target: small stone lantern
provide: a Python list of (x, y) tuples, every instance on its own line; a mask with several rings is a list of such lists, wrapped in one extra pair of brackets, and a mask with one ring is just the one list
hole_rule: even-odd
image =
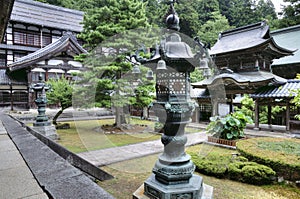
[(46, 106), (48, 101), (46, 96), (46, 92), (50, 89), (50, 86), (44, 83), (42, 75), (39, 75), (39, 82), (30, 87), (35, 93), (35, 102), (38, 108), (38, 114), (36, 118), (36, 120), (33, 124), (33, 128), (37, 131), (49, 138), (54, 139), (58, 139), (58, 135), (57, 135), (55, 126), (51, 125), (51, 123), (49, 120), (48, 116), (45, 114), (46, 110)]
[(46, 93), (49, 89), (49, 86), (44, 83), (42, 79), (42, 77), (40, 74), (39, 78), (39, 82), (33, 85), (31, 88), (35, 93), (35, 102), (38, 108), (38, 114), (36, 118), (36, 120), (33, 124), (33, 126), (48, 126), (51, 124), (48, 120), (48, 118), (45, 113), (46, 112), (46, 108), (47, 102)]

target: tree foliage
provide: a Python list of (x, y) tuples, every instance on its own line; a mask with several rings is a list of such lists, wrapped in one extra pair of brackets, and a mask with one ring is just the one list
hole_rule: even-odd
[(279, 28), (283, 28), (300, 24), (300, 0), (284, 0), (284, 2), (288, 3), (288, 4), (284, 6), (283, 11), (283, 16), (281, 20), (279, 22)]
[(62, 114), (64, 110), (72, 106), (72, 97), (73, 89), (71, 84), (70, 81), (63, 77), (60, 79), (49, 79), (47, 82), (47, 84), (51, 85), (51, 92), (47, 92), (47, 94), (48, 104), (59, 105), (60, 105), (61, 109), (57, 112), (53, 119), (53, 124), (56, 125), (57, 125), (57, 118)]
[[(104, 0), (105, 6), (88, 9), (84, 18), (84, 31), (78, 36), (86, 42), (86, 47), (91, 49), (89, 55), (84, 57), (85, 65), (91, 69), (85, 76), (89, 79), (83, 78), (87, 85), (91, 85), (87, 89), (96, 90), (95, 97), (95, 105), (108, 107), (113, 106), (116, 111), (116, 125), (119, 126), (125, 122), (123, 111), (125, 106), (136, 102), (132, 85), (132, 78), (131, 74), (132, 66), (130, 55), (143, 44), (147, 45), (147, 42), (152, 41), (151, 36), (147, 35), (147, 28), (150, 27), (146, 15), (145, 3), (138, 0)], [(143, 27), (143, 30), (138, 29)]]

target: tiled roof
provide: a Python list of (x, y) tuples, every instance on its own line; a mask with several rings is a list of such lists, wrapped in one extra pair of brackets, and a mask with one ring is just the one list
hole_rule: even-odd
[(33, 52), (38, 50), (41, 48), (27, 46), (23, 46), (10, 44), (1, 44), (0, 42), (0, 49), (15, 50), (25, 51), (30, 52), (30, 51)]
[(284, 85), (280, 86), (269, 86), (261, 87), (255, 94), (249, 95), (253, 98), (287, 98), (293, 96), (293, 90), (297, 90), (300, 89), (300, 80), (288, 80)]
[(258, 83), (265, 82), (265, 84), (282, 84), (286, 83), (287, 80), (271, 73), (270, 72), (262, 71), (252, 71), (250, 72), (229, 73), (222, 73), (218, 75), (214, 76), (211, 77), (200, 82), (194, 83), (191, 85), (195, 88), (205, 88), (210, 85), (212, 85), (220, 79), (224, 81), (228, 79), (232, 80), (233, 81), (237, 83), (235, 84), (244, 84), (242, 85), (249, 84), (253, 84)]
[(203, 99), (209, 99), (210, 97), (210, 95), (208, 89), (204, 89), (195, 88), (191, 89), (191, 98), (192, 98), (196, 99), (194, 98), (200, 99), (198, 98)]
[(14, 2), (14, 0), (0, 0), (0, 32), (0, 42), (2, 41), (6, 28), (10, 15), (11, 14)]
[(278, 59), (273, 60), (273, 62), (272, 66), (280, 65), (291, 64), (300, 63), (300, 25), (295, 25), (297, 26), (294, 26), (278, 30), (274, 31), (271, 32), (271, 34), (274, 39), (276, 43), (283, 47), (287, 48), (298, 49), (292, 56), (288, 56)]
[(55, 6), (43, 3), (30, 0), (15, 0), (15, 1), (11, 15), (10, 20), (20, 22), (38, 25), (41, 26), (67, 30), (77, 32), (81, 32), (83, 28), (83, 24), (80, 24), (83, 20), (84, 13), (80, 11), (68, 9), (66, 8)]
[(264, 22), (260, 22), (253, 24), (249, 25), (227, 31), (221, 33), (217, 42), (211, 49), (210, 54), (214, 55), (232, 52), (243, 50), (256, 47), (262, 45), (270, 43), (278, 50), (285, 54), (290, 54), (294, 51), (285, 49), (277, 45), (274, 41), (272, 37), (270, 37), (269, 30), (269, 26)]
[(76, 38), (72, 33), (68, 32), (66, 32), (63, 36), (56, 41), (43, 48), (40, 49), (32, 53), (27, 55), (10, 64), (8, 64), (10, 71), (13, 71), (28, 67), (29, 66), (40, 61), (48, 59), (52, 57), (56, 54), (60, 52), (66, 51), (67, 47), (77, 55), (81, 54), (82, 53), (87, 53), (87, 51), (81, 47), (79, 43), (77, 42)]

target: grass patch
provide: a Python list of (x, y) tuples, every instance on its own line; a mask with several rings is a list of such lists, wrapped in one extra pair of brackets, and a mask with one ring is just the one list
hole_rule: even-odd
[[(152, 155), (149, 156), (106, 166), (101, 168), (113, 175), (115, 178), (111, 180), (100, 182), (98, 182), (99, 185), (118, 199), (132, 199), (132, 193), (137, 190), (150, 175), (153, 167), (159, 155)], [(257, 186), (224, 179), (219, 179), (194, 172), (197, 174), (202, 176), (205, 183), (214, 187), (214, 199), (249, 199), (253, 198), (274, 199), (297, 199), (300, 197), (300, 193), (299, 189), (284, 185), (279, 185)], [(213, 152), (222, 155), (230, 154), (235, 151), (217, 147), (213, 147), (209, 145), (197, 145), (187, 148), (187, 151), (191, 151), (202, 154)]]
[(272, 150), (270, 151), (280, 152), (288, 154), (300, 156), (300, 143), (293, 142), (289, 140), (283, 140), (281, 141), (273, 142), (275, 141), (270, 142), (266, 142), (260, 141), (258, 143), (258, 148), (266, 150)]
[(237, 148), (239, 152), (250, 160), (263, 164), (272, 168), (276, 172), (278, 176), (282, 176), (285, 179), (294, 181), (300, 178), (300, 143), (300, 139), (282, 138), (269, 138), (262, 137), (260, 138), (255, 138), (243, 140), (237, 142)]
[[(114, 119), (94, 120), (83, 121), (79, 121), (61, 122), (61, 124), (66, 123), (70, 123), (70, 129), (58, 129), (57, 132), (60, 137), (58, 143), (65, 147), (69, 150), (75, 153), (85, 152), (92, 150), (97, 150), (119, 146), (121, 146), (160, 139), (161, 135), (159, 134), (154, 134), (150, 132), (153, 131), (154, 126), (154, 122), (146, 120), (142, 120), (135, 118), (131, 118), (129, 122), (131, 124), (146, 125), (149, 127), (149, 132), (138, 133), (130, 134), (106, 134), (98, 130), (100, 126), (106, 125), (110, 125), (114, 124)], [(199, 132), (199, 129), (191, 128), (186, 128), (187, 133), (194, 133)]]
[[(146, 132), (145, 133), (129, 134), (105, 134), (96, 130), (103, 125), (115, 123), (113, 119), (107, 119), (105, 120), (95, 120), (83, 121), (65, 122), (70, 124), (70, 129), (62, 129), (56, 130), (60, 137), (58, 143), (75, 153), (85, 152), (91, 150), (96, 150), (113, 147), (120, 146), (142, 142), (160, 139), (160, 135)], [(133, 120), (132, 125), (134, 121), (136, 120)]]
[[(197, 171), (201, 172), (201, 173), (220, 178), (225, 178), (257, 185), (268, 184), (272, 183), (274, 178), (276, 174), (271, 168), (264, 165), (259, 164), (255, 162), (249, 162), (247, 158), (239, 155), (237, 156), (234, 151), (227, 149), (221, 149), (217, 147), (212, 148), (209, 153), (202, 153), (198, 151), (199, 149), (191, 147), (188, 152), (191, 156), (191, 158), (196, 166)], [(206, 148), (210, 146), (203, 144), (202, 147)]]

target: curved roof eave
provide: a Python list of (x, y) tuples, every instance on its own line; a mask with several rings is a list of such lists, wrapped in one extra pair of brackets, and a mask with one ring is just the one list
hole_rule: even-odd
[(266, 40), (265, 41), (255, 45), (250, 46), (243, 48), (238, 49), (224, 52), (216, 53), (214, 54), (213, 51), (210, 51), (211, 56), (212, 55), (218, 55), (220, 56), (233, 53), (236, 53), (247, 50), (248, 49), (252, 49), (257, 48), (266, 44), (270, 42), (271, 41), (274, 46), (280, 50), (279, 52), (286, 54), (285, 56), (290, 55), (291, 55), (296, 51), (298, 50), (296, 49), (297, 50), (294, 49), (292, 50), (281, 47), (277, 44), (276, 43), (273, 38), (270, 38)]
[(255, 84), (260, 84), (265, 82), (267, 84), (269, 83), (277, 85), (283, 84), (287, 82), (287, 80), (271, 73), (262, 71), (259, 71), (255, 72), (251, 72), (235, 73), (229, 74), (231, 73), (225, 73), (209, 78), (211, 79), (206, 79), (200, 82), (194, 83), (191, 85), (195, 88), (205, 88), (212, 85), (217, 84), (218, 84), (218, 81), (222, 80), (223, 82), (227, 80), (231, 80), (234, 83), (238, 85), (239, 84), (244, 84), (248, 85)]
[(52, 43), (47, 46), (36, 51), (21, 58), (15, 62), (8, 64), (8, 67), (10, 72), (22, 69), (28, 67), (28, 66), (38, 62), (44, 60), (48, 59), (59, 52), (63, 52), (66, 48), (71, 48), (70, 41), (73, 45), (72, 46), (76, 47), (76, 53), (78, 54), (83, 53), (87, 53), (87, 51), (80, 46), (77, 41), (71, 33), (66, 33), (60, 38), (56, 41)]

